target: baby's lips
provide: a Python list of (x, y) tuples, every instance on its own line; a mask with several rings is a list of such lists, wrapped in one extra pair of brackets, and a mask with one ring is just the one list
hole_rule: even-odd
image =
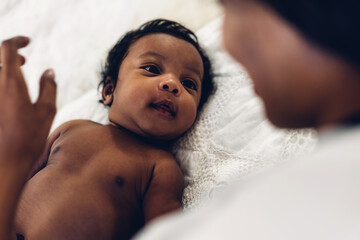
[(171, 101), (167, 100), (164, 100), (157, 102), (153, 104), (151, 104), (157, 108), (160, 108), (164, 110), (169, 112), (172, 116), (176, 116), (176, 110), (173, 103)]
[(164, 101), (161, 101), (155, 104), (165, 106), (170, 109), (171, 112), (175, 112), (175, 110), (176, 112), (175, 107), (172, 101), (166, 100), (162, 100)]

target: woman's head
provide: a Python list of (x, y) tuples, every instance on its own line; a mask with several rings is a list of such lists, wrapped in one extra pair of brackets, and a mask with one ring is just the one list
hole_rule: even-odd
[[(358, 17), (351, 7), (358, 8), (358, 4), (348, 0), (336, 2), (315, 0), (310, 1), (260, 0), (222, 0), (226, 12), (223, 29), (225, 46), (232, 56), (241, 63), (248, 71), (254, 83), (255, 90), (263, 100), (268, 118), (277, 126), (291, 128), (314, 127), (341, 120), (345, 115), (354, 111), (359, 107), (358, 100), (360, 84), (360, 76), (356, 70), (360, 56), (358, 40), (359, 35), (354, 26), (360, 21), (352, 22), (349, 26), (345, 26), (349, 19), (355, 21)], [(342, 39), (342, 34), (351, 37)], [(349, 51), (352, 47), (354, 52)]]

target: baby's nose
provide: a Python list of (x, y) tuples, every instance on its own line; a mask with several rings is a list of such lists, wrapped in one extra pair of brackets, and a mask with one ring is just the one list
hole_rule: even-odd
[(165, 81), (162, 81), (159, 86), (161, 90), (169, 91), (170, 92), (176, 95), (178, 95), (180, 93), (180, 89), (177, 83), (173, 80), (169, 80)]

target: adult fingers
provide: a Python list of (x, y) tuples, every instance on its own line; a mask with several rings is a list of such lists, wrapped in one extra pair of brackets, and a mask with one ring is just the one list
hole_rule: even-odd
[(3, 41), (2, 44), (2, 45), (11, 44), (17, 49), (22, 48), (28, 45), (30, 41), (31, 40), (27, 37), (23, 36), (17, 36)]
[(20, 68), (20, 67), (23, 63), (23, 57), (19, 57), (18, 53), (17, 52), (18, 49), (26, 46), (29, 42), (29, 38), (20, 36), (3, 41), (3, 43), (2, 41), (0, 56), (2, 67), (2, 72), (3, 76), (7, 76), (3, 79), (16, 79), (23, 80), (22, 74)]
[[(24, 65), (26, 61), (25, 57), (19, 54), (18, 55), (18, 56), (20, 60), (21, 65)], [(2, 64), (1, 57), (1, 45), (0, 47), (0, 71), (1, 69)]]
[(20, 64), (21, 66), (25, 64), (26, 60), (25, 57), (19, 54), (18, 56), (20, 60)]
[(40, 85), (39, 96), (37, 101), (35, 104), (38, 109), (45, 112), (46, 115), (51, 117), (51, 121), (54, 116), (56, 112), (56, 90), (55, 75), (53, 69), (49, 69), (45, 71), (41, 77), (40, 81)]

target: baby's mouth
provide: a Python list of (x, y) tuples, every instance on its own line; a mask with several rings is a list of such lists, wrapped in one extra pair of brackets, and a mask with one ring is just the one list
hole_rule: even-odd
[(159, 111), (163, 113), (168, 113), (171, 117), (175, 117), (176, 115), (174, 108), (174, 106), (172, 102), (165, 100), (164, 100), (157, 103), (151, 103), (150, 106)]

